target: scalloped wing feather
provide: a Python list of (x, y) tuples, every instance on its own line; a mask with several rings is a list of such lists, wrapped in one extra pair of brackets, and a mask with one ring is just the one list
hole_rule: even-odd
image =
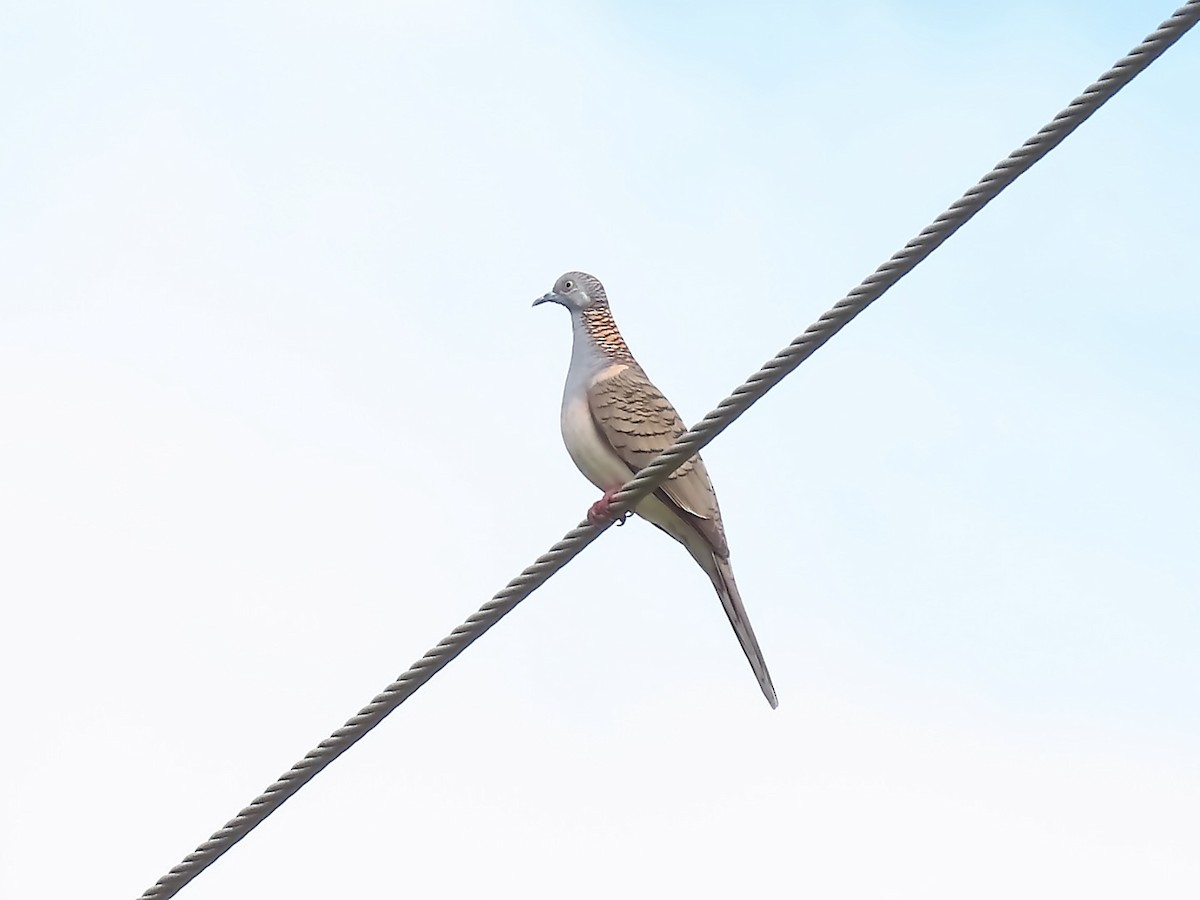
[[(639, 471), (670, 447), (687, 429), (676, 410), (638, 366), (628, 366), (590, 386), (588, 390), (589, 407), (600, 434), (633, 472)], [(663, 483), (658, 492), (681, 512), (686, 513), (712, 546), (714, 553), (723, 558), (728, 557), (728, 547), (724, 534), (715, 493), (702, 459), (697, 454), (683, 464)]]

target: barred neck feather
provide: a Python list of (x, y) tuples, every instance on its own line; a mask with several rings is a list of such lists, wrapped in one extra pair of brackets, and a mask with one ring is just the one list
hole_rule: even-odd
[(607, 305), (594, 305), (580, 312), (579, 319), (584, 331), (593, 342), (601, 355), (611, 361), (636, 364), (633, 356), (620, 333)]

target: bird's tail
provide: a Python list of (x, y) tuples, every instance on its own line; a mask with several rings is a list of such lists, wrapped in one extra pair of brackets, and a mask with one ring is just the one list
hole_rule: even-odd
[(712, 558), (715, 566), (710, 575), (728, 618), (756, 677), (764, 695), (773, 709), (777, 707), (778, 701), (768, 669), (740, 596), (729, 560), (713, 554)]

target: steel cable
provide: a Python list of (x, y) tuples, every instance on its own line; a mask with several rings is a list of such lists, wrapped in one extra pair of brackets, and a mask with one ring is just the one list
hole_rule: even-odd
[[(699, 451), (842, 328), (930, 254), (1012, 182), (1041, 159), (1200, 20), (1200, 0), (1190, 0), (1105, 73), (1036, 134), (997, 165), (908, 244), (890, 258), (766, 364), (615, 495), (610, 508), (615, 514), (631, 508), (685, 461)], [(162, 900), (173, 896), (358, 740), (603, 532), (606, 527), (581, 522), (335, 732), (307, 754), (242, 811), (140, 896), (145, 900)]]

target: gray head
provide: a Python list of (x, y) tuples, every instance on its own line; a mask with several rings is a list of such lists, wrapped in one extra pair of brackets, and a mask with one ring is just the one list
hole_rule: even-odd
[(533, 302), (535, 306), (548, 302), (560, 304), (572, 312), (581, 311), (594, 307), (608, 307), (608, 302), (604, 288), (600, 281), (590, 274), (576, 271), (564, 274), (556, 282), (552, 291)]

